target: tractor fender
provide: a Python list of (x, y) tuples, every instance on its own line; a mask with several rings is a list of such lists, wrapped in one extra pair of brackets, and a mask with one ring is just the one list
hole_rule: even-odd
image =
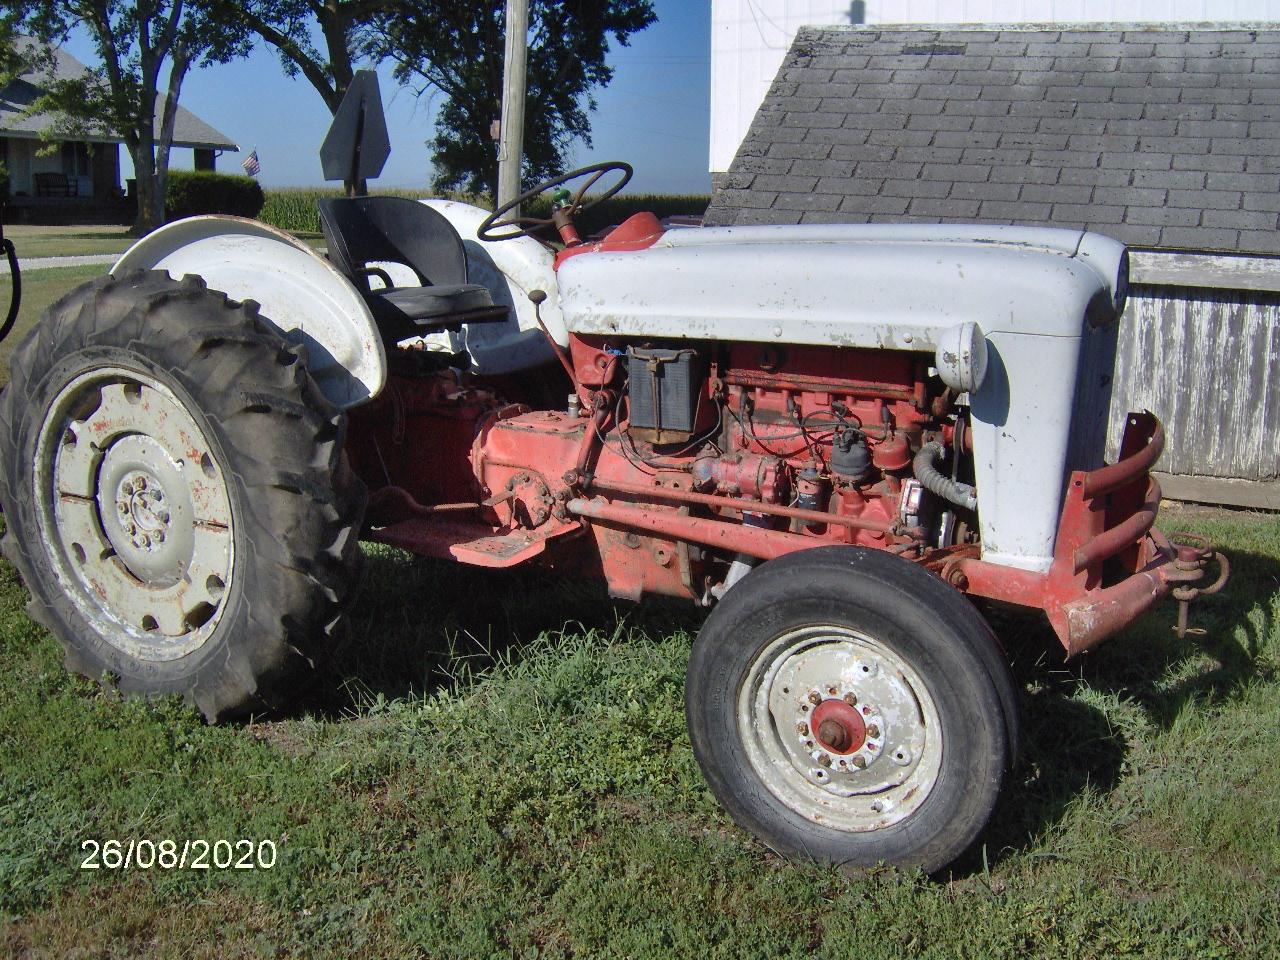
[(308, 370), (325, 397), (340, 408), (353, 408), (378, 394), (386, 382), (387, 357), (372, 315), (358, 291), (332, 264), (307, 245), (283, 231), (254, 220), (227, 216), (198, 216), (169, 223), (135, 243), (112, 267), (113, 276), (135, 269), (167, 271), (175, 280), (192, 274), (202, 277), (208, 287), (239, 301), (252, 300), (260, 304), (262, 317), (289, 342), (304, 342), (308, 349)]
[(488, 210), (466, 203), (440, 199), (425, 199), (420, 201), (443, 215), (459, 233), (466, 251), (469, 282), (483, 285), (488, 288), (495, 304), (512, 306), (514, 316), (503, 324), (479, 324), (464, 328), (460, 335), (438, 334), (423, 339), (460, 337), (448, 346), (455, 351), (464, 346), (470, 356), (472, 373), (499, 375), (532, 368), (555, 360), (555, 354), (538, 325), (533, 304), (527, 299), (530, 292), (539, 288), (548, 295), (541, 307), (541, 316), (553, 338), (562, 346), (568, 346), (568, 334), (560, 308), (553, 253), (534, 238), (523, 237), (497, 242), (483, 242), (477, 239), (477, 228), (489, 214)]

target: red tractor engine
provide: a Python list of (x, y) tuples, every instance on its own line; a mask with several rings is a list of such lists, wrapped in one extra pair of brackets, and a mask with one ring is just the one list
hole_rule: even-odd
[(359, 474), (373, 482), (369, 519), (374, 538), (420, 552), (488, 566), (509, 566), (545, 552), (553, 540), (586, 534), (578, 517), (589, 516), (597, 549), (556, 555), (559, 565), (605, 576), (613, 594), (637, 599), (649, 592), (709, 601), (746, 573), (760, 553), (736, 549), (732, 534), (751, 536), (762, 528), (783, 533), (792, 549), (825, 543), (863, 545), (913, 556), (938, 537), (928, 532), (937, 518), (921, 518), (920, 483), (911, 478), (913, 451), (936, 436), (949, 444), (955, 432), (944, 395), (929, 396), (925, 363), (911, 354), (852, 349), (719, 344), (642, 345), (575, 337), (568, 361), (578, 385), (564, 411), (534, 410), (524, 404), (530, 383), (478, 381), (435, 366), (433, 354), (398, 350), (396, 373), (378, 400), (354, 412), (347, 449)]

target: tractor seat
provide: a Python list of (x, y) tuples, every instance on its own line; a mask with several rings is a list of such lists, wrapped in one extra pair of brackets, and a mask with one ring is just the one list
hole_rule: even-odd
[(365, 295), (365, 300), (378, 321), (399, 322), (410, 321), (417, 324), (426, 324), (436, 319), (479, 310), (500, 310), (501, 314), (493, 319), (506, 319), (506, 308), (495, 308), (487, 288), (476, 284), (459, 284), (447, 285), (438, 284), (429, 286), (405, 287), (380, 289)]
[[(481, 285), (468, 283), (465, 248), (454, 227), (438, 212), (413, 200), (395, 197), (326, 198), (319, 201), (320, 218), (331, 261), (358, 287), (386, 340), (398, 340), (440, 330), (458, 329), (462, 324), (505, 321), (511, 315), (508, 307), (494, 305), (489, 290)], [(412, 270), (420, 285), (395, 287), (380, 264), (401, 264)], [(371, 286), (370, 277), (379, 277), (380, 287)]]

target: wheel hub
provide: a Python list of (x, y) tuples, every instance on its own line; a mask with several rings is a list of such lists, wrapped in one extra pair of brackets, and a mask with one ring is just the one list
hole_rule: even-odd
[(193, 507), (188, 487), (182, 476), (183, 468), (155, 438), (142, 434), (130, 434), (107, 443), (98, 474), (98, 502), (104, 533), (121, 561), (138, 580), (153, 584), (178, 581), (189, 563), (194, 542)]
[(795, 810), (815, 820), (852, 831), (873, 830), (901, 820), (923, 804), (937, 775), (942, 747), (934, 706), (918, 673), (889, 648), (846, 627), (808, 627), (781, 636), (762, 651), (739, 701), (739, 716), (751, 764), (772, 792)]
[(162, 543), (170, 521), (170, 515), (164, 505), (164, 489), (156, 480), (145, 473), (139, 472), (121, 482), (116, 497), (118, 513), (128, 521), (133, 542), (138, 546), (151, 547), (153, 538), (157, 544)]
[(838, 679), (821, 690), (813, 689), (800, 701), (797, 731), (800, 735), (800, 748), (818, 766), (810, 769), (810, 775), (820, 783), (831, 783), (831, 774), (840, 773), (854, 775), (869, 768), (881, 755), (884, 739), (885, 722), (879, 711), (867, 699), (867, 690), (861, 696)]
[(841, 699), (829, 698), (821, 702), (813, 712), (812, 724), (814, 728), (818, 745), (824, 749), (837, 754), (853, 754), (860, 750), (866, 740), (866, 725), (858, 711), (850, 704)]

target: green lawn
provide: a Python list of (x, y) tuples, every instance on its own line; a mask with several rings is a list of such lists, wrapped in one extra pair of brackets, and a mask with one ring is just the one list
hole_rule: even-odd
[[(614, 606), (596, 589), (533, 572), (483, 572), (375, 550), (338, 659), (288, 718), (210, 728), (178, 703), (126, 701), (62, 671), (58, 645), (22, 614), (23, 592), (9, 567), (0, 568), (0, 910), (7, 919), (0, 952), (15, 956), (650, 957), (1252, 957), (1275, 956), (1280, 939), (1280, 748), (1280, 517), (1171, 509), (1164, 523), (1208, 533), (1231, 549), (1236, 571), (1227, 591), (1195, 615), (1209, 635), (1201, 642), (1172, 635), (1173, 607), (1077, 662), (1062, 665), (1033, 620), (1001, 624), (1023, 692), (1024, 738), (1021, 764), (982, 848), (945, 881), (887, 871), (851, 880), (825, 869), (781, 862), (728, 822), (701, 781), (684, 732), (681, 682), (696, 615), (664, 604)], [(280, 854), (271, 870), (80, 871), (82, 841), (111, 838), (273, 840)]]
[(135, 240), (127, 227), (86, 225), (46, 226), (16, 224), (4, 226), (5, 237), (13, 240), (20, 259), (101, 254), (118, 254), (127, 249)]

